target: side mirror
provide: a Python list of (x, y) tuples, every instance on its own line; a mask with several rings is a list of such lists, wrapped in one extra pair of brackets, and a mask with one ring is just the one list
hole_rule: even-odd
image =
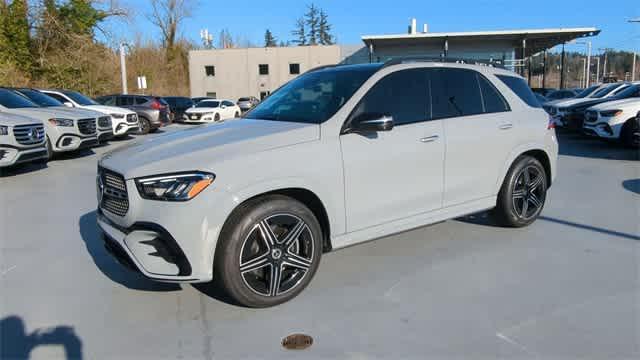
[(225, 105), (221, 105), (221, 109), (226, 109), (227, 106)]
[(70, 102), (63, 102), (63, 106), (64, 105), (67, 107), (73, 107), (73, 104)]
[(389, 115), (382, 114), (376, 113), (366, 113), (359, 115), (353, 119), (350, 126), (351, 132), (373, 132), (388, 131), (392, 130), (394, 126), (393, 117)]

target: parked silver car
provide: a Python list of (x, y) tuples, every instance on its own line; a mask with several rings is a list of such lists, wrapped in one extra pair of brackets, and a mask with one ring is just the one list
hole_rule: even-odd
[(99, 206), (98, 221), (111, 254), (152, 280), (171, 282), (208, 282), (215, 278), (236, 302), (253, 307), (273, 306), (295, 297), (308, 285), (319, 266), (322, 253), (424, 225), (492, 208), (498, 222), (516, 228), (533, 223), (542, 211), (548, 188), (556, 176), (557, 143), (554, 129), (524, 79), (507, 70), (487, 66), (413, 61), (335, 66), (310, 71), (289, 82), (239, 120), (177, 132), (106, 154), (99, 162), (97, 178)]
[(43, 123), (36, 119), (18, 115), (0, 112), (0, 168), (6, 167), (25, 162), (40, 160), (46, 160), (48, 156), (45, 140), (45, 131)]
[(261, 102), (256, 97), (252, 96), (248, 97), (243, 97), (238, 99), (237, 104), (242, 111), (245, 112), (249, 110), (259, 104)]

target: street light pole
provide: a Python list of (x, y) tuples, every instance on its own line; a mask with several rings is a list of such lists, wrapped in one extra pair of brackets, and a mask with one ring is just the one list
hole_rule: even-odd
[(122, 89), (122, 93), (124, 94), (128, 94), (127, 77), (126, 69), (125, 52), (125, 43), (121, 43), (119, 47), (120, 57), (121, 69)]
[(588, 88), (590, 84), (590, 73), (591, 59), (591, 55), (592, 45), (591, 41), (587, 41), (588, 47), (587, 57), (586, 64), (586, 75), (585, 88)]
[[(637, 51), (634, 51), (632, 65), (632, 71), (631, 80), (634, 81), (635, 81), (636, 69), (636, 63)], [(634, 18), (627, 21), (630, 23), (640, 23), (640, 18)]]

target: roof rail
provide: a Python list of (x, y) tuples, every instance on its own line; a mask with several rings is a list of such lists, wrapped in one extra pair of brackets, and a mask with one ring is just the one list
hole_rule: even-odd
[(504, 69), (504, 64), (502, 60), (486, 59), (468, 59), (462, 58), (440, 57), (425, 57), (418, 56), (414, 57), (400, 57), (389, 60), (384, 63), (383, 68), (393, 65), (402, 64), (422, 62), (433, 62), (450, 63), (465, 64), (486, 66)]

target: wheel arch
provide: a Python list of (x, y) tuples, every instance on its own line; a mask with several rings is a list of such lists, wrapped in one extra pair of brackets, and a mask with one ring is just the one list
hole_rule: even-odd
[(227, 217), (222, 228), (227, 225), (227, 223), (232, 216), (249, 202), (265, 196), (274, 195), (283, 195), (294, 199), (302, 203), (310, 209), (319, 222), (323, 233), (323, 252), (328, 252), (333, 249), (331, 241), (331, 223), (325, 205), (316, 193), (306, 188), (298, 187), (284, 187), (278, 189), (261, 192), (246, 197), (233, 208)]
[(504, 168), (500, 177), (497, 182), (496, 193), (499, 191), (509, 170), (520, 156), (531, 156), (538, 160), (543, 166), (545, 170), (547, 180), (548, 188), (550, 188), (554, 177), (552, 173), (553, 172), (553, 168), (549, 154), (544, 149), (542, 146), (529, 146), (524, 148), (520, 148), (511, 153), (508, 159), (505, 163)]

